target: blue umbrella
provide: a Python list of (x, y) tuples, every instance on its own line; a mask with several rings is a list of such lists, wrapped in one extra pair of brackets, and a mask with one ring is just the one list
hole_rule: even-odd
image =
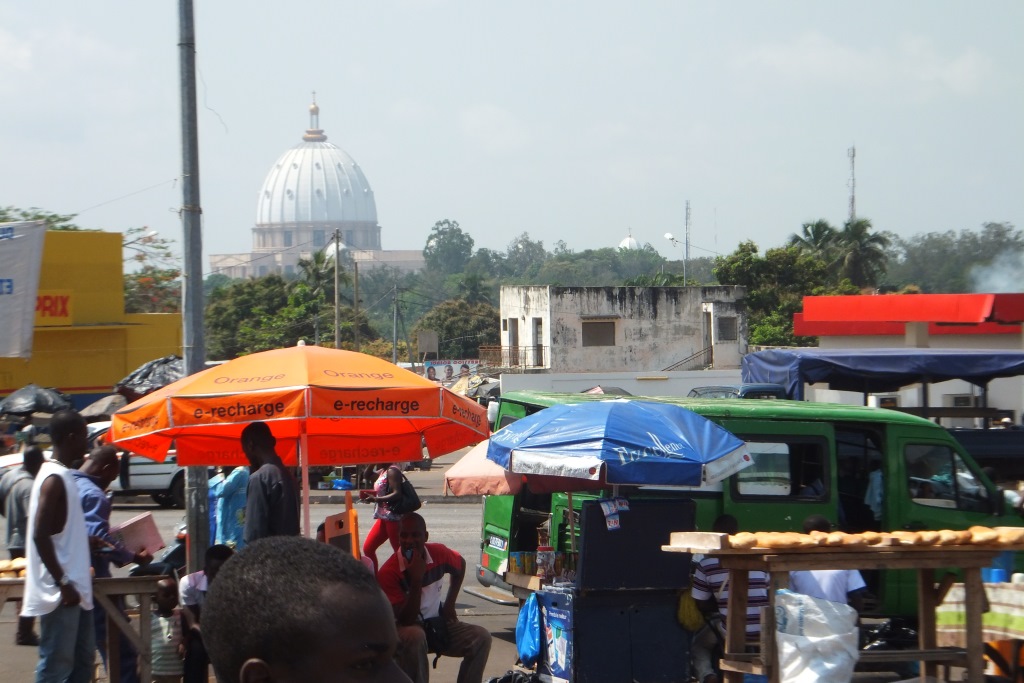
[(745, 443), (730, 432), (701, 416), (678, 405), (632, 400), (614, 400), (553, 406), (512, 423), (491, 436), (486, 457), (513, 472), (528, 475), (569, 477), (614, 485), (665, 485), (695, 486), (717, 482), (753, 463)]

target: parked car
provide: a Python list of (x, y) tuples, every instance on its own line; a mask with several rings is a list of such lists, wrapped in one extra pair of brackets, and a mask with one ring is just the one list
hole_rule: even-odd
[[(156, 503), (164, 507), (185, 508), (185, 469), (177, 464), (176, 450), (171, 449), (162, 463), (137, 455), (131, 455), (127, 458), (122, 458), (120, 476), (110, 486), (111, 493), (115, 495), (150, 495)], [(108, 420), (88, 424), (90, 449), (104, 443), (111, 424)]]

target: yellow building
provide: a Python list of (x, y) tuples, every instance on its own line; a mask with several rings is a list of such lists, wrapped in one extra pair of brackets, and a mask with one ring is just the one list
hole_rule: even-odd
[(112, 392), (114, 384), (143, 363), (170, 354), (182, 354), (182, 320), (180, 314), (125, 314), (122, 238), (121, 233), (64, 231), (46, 231), (37, 301), (32, 357), (28, 359), (0, 358), (0, 397), (30, 383), (57, 388), (73, 397), (76, 407), (83, 407), (94, 400)]

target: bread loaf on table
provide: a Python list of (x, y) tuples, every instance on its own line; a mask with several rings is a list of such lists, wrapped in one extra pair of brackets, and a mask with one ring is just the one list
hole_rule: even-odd
[(748, 532), (740, 532), (729, 536), (729, 544), (731, 548), (738, 549), (748, 549), (753, 547), (758, 543), (755, 534)]

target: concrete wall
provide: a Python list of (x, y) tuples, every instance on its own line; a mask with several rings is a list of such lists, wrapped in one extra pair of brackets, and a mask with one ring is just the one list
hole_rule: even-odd
[(634, 395), (651, 396), (686, 396), (691, 389), (701, 386), (740, 384), (740, 370), (708, 370), (704, 371), (670, 372), (621, 372), (521, 374), (505, 373), (501, 375), (501, 391), (531, 390), (576, 393), (598, 386), (622, 388)]
[[(714, 344), (715, 368), (738, 368), (742, 354), (746, 352), (746, 323), (739, 303), (746, 294), (741, 287), (562, 287), (508, 286), (501, 290), (502, 346), (523, 348), (539, 345), (546, 348), (543, 366), (553, 372), (582, 372), (597, 373), (627, 370), (662, 370)], [(614, 323), (614, 345), (584, 346), (584, 325), (603, 322)], [(717, 339), (718, 318), (735, 317), (738, 340)]]

